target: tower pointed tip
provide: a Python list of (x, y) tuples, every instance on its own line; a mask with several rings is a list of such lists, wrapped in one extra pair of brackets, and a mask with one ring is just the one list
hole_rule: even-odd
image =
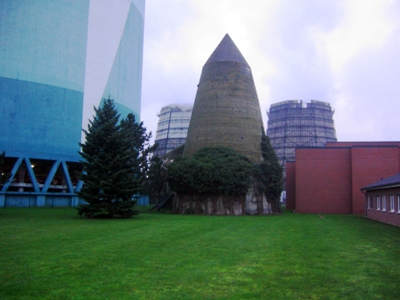
[(206, 64), (208, 63), (222, 61), (227, 61), (243, 63), (247, 65), (249, 64), (247, 62), (227, 32), (217, 47), (211, 55), (207, 61)]

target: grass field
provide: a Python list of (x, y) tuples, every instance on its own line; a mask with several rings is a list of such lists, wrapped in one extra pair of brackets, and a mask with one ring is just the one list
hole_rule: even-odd
[(400, 299), (400, 229), (352, 215), (325, 215), (323, 219), (316, 215), (306, 215), (287, 212), (277, 216), (265, 216), (221, 217), (161, 214), (144, 212), (130, 220), (89, 220), (78, 217), (75, 208), (8, 209), (0, 210), (0, 299)]

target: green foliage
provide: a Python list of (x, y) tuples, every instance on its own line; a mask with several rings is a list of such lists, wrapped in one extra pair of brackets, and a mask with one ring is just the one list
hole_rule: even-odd
[(137, 123), (133, 114), (128, 114), (127, 118), (121, 121), (121, 138), (126, 139), (127, 151), (128, 149), (130, 166), (132, 166), (133, 176), (135, 180), (135, 186), (138, 192), (142, 190), (151, 164), (150, 156), (155, 150), (156, 146), (149, 146), (149, 142), (151, 138), (151, 133), (147, 134), (146, 132), (146, 128), (143, 127), (143, 122)]
[(147, 196), (148, 194), (151, 203), (155, 203), (166, 190), (167, 188), (167, 169), (163, 165), (162, 161), (159, 156), (154, 156), (150, 162), (150, 166), (146, 175), (146, 181), (144, 182), (143, 191)]
[(280, 203), (280, 196), (282, 192), (283, 188), (283, 169), (279, 162), (275, 152), (270, 144), (269, 137), (263, 134), (262, 137), (261, 149), (262, 151), (262, 156), (264, 160), (260, 165), (255, 166), (254, 173), (254, 177), (257, 183), (258, 192), (265, 194), (267, 198), (271, 203), (275, 212), (281, 212)]
[(115, 217), (130, 218), (136, 213), (133, 208), (135, 203), (132, 199), (133, 195), (140, 192), (143, 180), (143, 175), (147, 168), (147, 156), (152, 152), (152, 147), (146, 147), (151, 136), (147, 135), (142, 123), (137, 123), (133, 114), (129, 115), (119, 123), (119, 115), (111, 98), (104, 100), (103, 105), (95, 110), (96, 114), (93, 121), (89, 121), (88, 131), (84, 130), (86, 137), (85, 143), (80, 145), (82, 150), (78, 153), (82, 156), (83, 173), (81, 178), (85, 183), (78, 195), (89, 204), (78, 206), (78, 213), (90, 218), (97, 217)]
[(253, 165), (250, 160), (229, 148), (217, 146), (219, 147), (206, 147), (200, 150), (190, 158), (180, 158), (168, 166), (168, 181), (172, 190), (178, 193), (191, 194), (189, 193), (204, 194), (240, 195), (246, 194), (250, 185), (250, 181)]
[(260, 164), (254, 164), (248, 159), (229, 148), (219, 147), (206, 147), (194, 154), (192, 158), (184, 158), (178, 159), (169, 166), (168, 179), (171, 189), (178, 193), (187, 194), (220, 195), (238, 196), (246, 194), (252, 183), (254, 192), (260, 197), (264, 195), (272, 206), (273, 212), (281, 212), (280, 203), (280, 197), (283, 187), (283, 170), (273, 149), (270, 144), (268, 137), (263, 134), (262, 137), (261, 147), (263, 160)]

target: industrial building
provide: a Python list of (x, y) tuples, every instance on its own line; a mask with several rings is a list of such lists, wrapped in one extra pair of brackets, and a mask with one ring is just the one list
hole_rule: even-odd
[(79, 170), (79, 143), (85, 139), (82, 129), (87, 129), (89, 119), (93, 118), (94, 112), (93, 107), (99, 107), (102, 98), (110, 97), (114, 99), (116, 105), (123, 118), (129, 113), (134, 113), (138, 121), (140, 113), (144, 18), (145, 0), (81, 0), (77, 1), (63, 0), (44, 1), (40, 0), (0, 0), (0, 103), (0, 153), (5, 151), (6, 155), (4, 170), (11, 173), (11, 178), (6, 184), (0, 185), (0, 207), (19, 206), (75, 205), (79, 202), (76, 193), (82, 183), (76, 175)]
[(322, 101), (312, 100), (309, 102), (304, 102), (301, 100), (288, 100), (271, 105), (269, 112), (267, 112), (268, 118), (267, 134), (281, 164), (285, 171), (286, 161), (295, 161), (295, 148), (301, 146), (322, 147), (328, 142), (333, 142), (337, 140), (335, 130), (333, 118), (334, 111), (331, 108), (330, 104)]
[(387, 177), (400, 173), (400, 142), (328, 142), (325, 147), (312, 147), (296, 148), (296, 161), (287, 162), (286, 169), (286, 207), (300, 213), (337, 214), (366, 214), (365, 196), (360, 189)]
[[(226, 34), (203, 66), (197, 90), (187, 136), (183, 151), (183, 158), (189, 158), (202, 148), (220, 146), (230, 148), (257, 164), (262, 162), (261, 143), (264, 131), (260, 106), (252, 74), (251, 68), (238, 48), (228, 34)], [(188, 210), (193, 213), (219, 215), (269, 214), (274, 212), (272, 205), (262, 193), (255, 193), (251, 187), (245, 195), (225, 195), (213, 196), (198, 194), (178, 194), (173, 199), (172, 205), (174, 213), (183, 213)], [(193, 180), (202, 180), (199, 176)], [(223, 164), (218, 167), (223, 168)]]
[(158, 115), (159, 119), (157, 129), (155, 141), (158, 145), (158, 149), (153, 153), (161, 157), (166, 154), (177, 148), (185, 143), (192, 112), (192, 106), (185, 104), (171, 104), (162, 108), (160, 113)]
[(255, 162), (261, 162), (261, 137), (264, 129), (259, 102), (250, 66), (227, 33), (208, 59), (203, 67), (196, 95), (183, 155), (189, 157), (202, 148), (208, 146), (223, 146), (231, 148)]

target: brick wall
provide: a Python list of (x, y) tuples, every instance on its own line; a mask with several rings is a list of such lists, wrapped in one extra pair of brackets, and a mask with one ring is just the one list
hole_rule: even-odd
[(291, 210), (295, 210), (296, 208), (295, 203), (296, 205), (295, 194), (296, 196), (295, 189), (295, 162), (288, 162), (287, 160), (286, 165), (286, 208)]
[(351, 162), (352, 166), (352, 207), (353, 214), (365, 214), (364, 194), (360, 190), (361, 188), (379, 180), (393, 175), (399, 173), (399, 147), (355, 147), (351, 148), (352, 158)]
[(351, 213), (351, 187), (349, 179), (351, 177), (350, 158), (350, 150), (346, 148), (328, 149), (330, 148), (323, 148), (301, 149), (296, 149), (295, 184), (295, 190), (296, 212), (307, 213), (331, 213), (346, 214)]
[(365, 186), (386, 177), (392, 176), (400, 171), (400, 142), (362, 142), (357, 143), (347, 142), (338, 142), (336, 143), (326, 143), (331, 147), (317, 148), (296, 148), (296, 161), (290, 164), (286, 169), (287, 173), (286, 187), (287, 193), (287, 207), (302, 213), (312, 213), (365, 214), (365, 197), (360, 189)]

